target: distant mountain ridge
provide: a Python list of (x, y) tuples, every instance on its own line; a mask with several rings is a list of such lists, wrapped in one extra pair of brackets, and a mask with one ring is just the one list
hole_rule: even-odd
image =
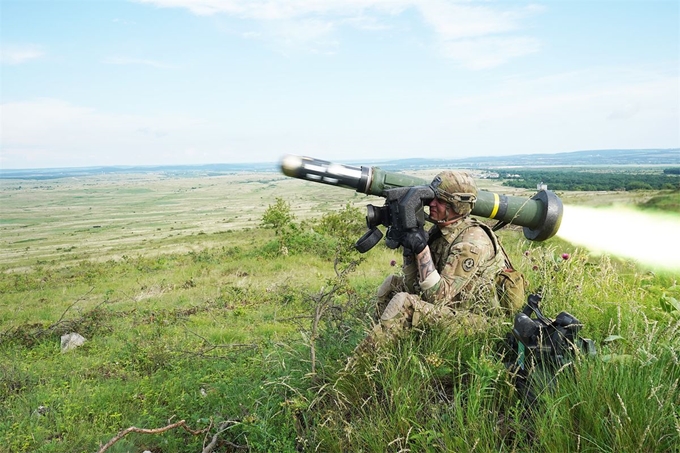
[[(438, 168), (485, 168), (567, 166), (624, 166), (629, 165), (652, 166), (680, 166), (680, 148), (668, 149), (643, 149), (639, 150), (627, 149), (592, 150), (547, 154), (526, 154), (506, 156), (489, 156), (443, 159), (439, 158), (416, 158), (385, 160), (343, 162), (352, 165), (378, 166), (392, 171)], [(241, 163), (231, 164), (225, 163), (194, 165), (115, 166), (106, 166), (36, 169), (0, 169), (0, 179), (31, 179), (36, 180), (111, 174), (125, 174), (162, 173), (171, 176), (209, 176), (245, 172), (279, 172), (279, 162), (268, 162), (264, 163)], [(312, 157), (324, 159), (320, 154)]]
[(374, 164), (386, 169), (386, 164), (391, 167), (410, 168), (424, 168), (456, 166), (460, 168), (487, 168), (520, 167), (569, 166), (590, 166), (613, 165), (621, 166), (630, 165), (666, 165), (675, 166), (680, 165), (680, 148), (665, 149), (623, 150), (618, 149), (602, 150), (590, 150), (549, 154), (528, 154), (504, 156), (490, 156), (444, 159), (433, 159), (419, 158), (395, 160)]
[(267, 162), (267, 163), (208, 164), (196, 165), (164, 165), (142, 166), (104, 166), (82, 167), (23, 169), (0, 169), (0, 179), (24, 179), (35, 180), (79, 177), (110, 174), (133, 174), (160, 173), (172, 176), (207, 176), (247, 172), (262, 172), (279, 171), (278, 163)]

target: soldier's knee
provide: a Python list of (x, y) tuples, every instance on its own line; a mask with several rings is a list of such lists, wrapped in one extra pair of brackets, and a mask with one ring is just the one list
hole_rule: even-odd
[(377, 296), (374, 319), (379, 319), (394, 294), (404, 290), (403, 277), (395, 275), (389, 275), (383, 282), (378, 289), (376, 294)]
[(397, 317), (401, 314), (405, 314), (412, 305), (409, 298), (410, 294), (405, 292), (399, 292), (391, 298), (389, 302), (380, 317), (380, 321), (387, 321), (392, 320)]
[(395, 275), (391, 275), (386, 278), (380, 286), (377, 291), (377, 298), (382, 299), (389, 300), (391, 296), (394, 292), (403, 291), (404, 281), (402, 276)]

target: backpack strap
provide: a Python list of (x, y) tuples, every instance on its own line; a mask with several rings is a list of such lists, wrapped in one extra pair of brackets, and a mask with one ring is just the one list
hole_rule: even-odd
[(510, 260), (509, 256), (496, 236), (493, 232), (493, 229), (487, 225), (481, 222), (475, 220), (475, 223), (485, 231), (494, 245), (495, 252), (496, 254), (500, 251), (503, 255), (505, 263), (507, 269), (515, 270), (515, 269)]

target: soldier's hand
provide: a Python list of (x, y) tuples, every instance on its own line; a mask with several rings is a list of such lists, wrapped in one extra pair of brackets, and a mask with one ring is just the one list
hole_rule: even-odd
[(426, 231), (421, 227), (408, 231), (405, 235), (402, 244), (405, 253), (407, 249), (412, 253), (416, 255), (420, 254), (428, 245), (428, 235)]

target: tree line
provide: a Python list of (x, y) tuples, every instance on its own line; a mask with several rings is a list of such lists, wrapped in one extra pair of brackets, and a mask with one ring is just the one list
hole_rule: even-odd
[(507, 179), (503, 184), (511, 187), (532, 189), (541, 184), (546, 184), (550, 190), (583, 191), (621, 191), (644, 190), (680, 190), (680, 168), (664, 169), (663, 173), (645, 174), (626, 172), (614, 172), (610, 173), (598, 172), (546, 170), (531, 170), (513, 169), (512, 175), (507, 172), (499, 174), (500, 179)]

